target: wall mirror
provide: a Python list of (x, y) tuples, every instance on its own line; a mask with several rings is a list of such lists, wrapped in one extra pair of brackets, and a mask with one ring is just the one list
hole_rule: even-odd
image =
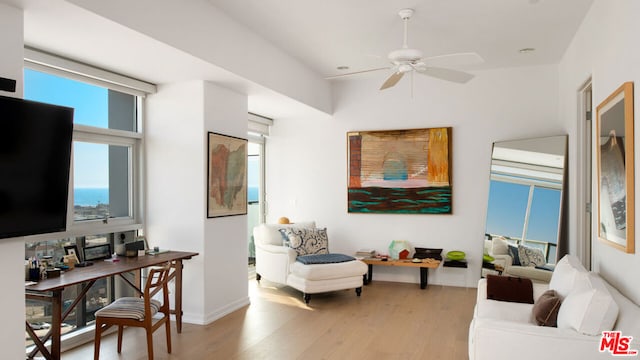
[(542, 250), (548, 265), (556, 262), (557, 247), (563, 234), (562, 210), (563, 206), (563, 188), (565, 183), (566, 169), (567, 135), (495, 142), (493, 146), (490, 173), (490, 185), (485, 233), (485, 240), (490, 240), (496, 237), (504, 237), (510, 245), (524, 245)]
[(633, 82), (626, 82), (596, 108), (596, 140), (598, 183), (598, 238), (604, 242), (628, 253), (634, 253), (634, 175)]

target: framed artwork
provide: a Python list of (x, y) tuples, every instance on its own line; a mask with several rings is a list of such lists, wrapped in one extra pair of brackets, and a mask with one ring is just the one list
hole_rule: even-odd
[(633, 82), (626, 82), (596, 107), (596, 134), (598, 197), (598, 238), (605, 243), (628, 253), (634, 253), (635, 249), (634, 232), (634, 133)]
[(83, 248), (84, 261), (90, 261), (111, 258), (112, 253), (110, 244), (102, 244)]
[(247, 152), (248, 140), (240, 138), (209, 132), (208, 137), (208, 169), (207, 192), (207, 218), (247, 214)]
[(74, 259), (76, 263), (80, 262), (80, 254), (78, 250), (78, 248), (76, 244), (72, 244), (74, 245), (70, 245), (64, 246), (65, 255), (70, 256)]
[(417, 129), (347, 132), (348, 160), (348, 213), (436, 214), (452, 214), (451, 157), (451, 127)]

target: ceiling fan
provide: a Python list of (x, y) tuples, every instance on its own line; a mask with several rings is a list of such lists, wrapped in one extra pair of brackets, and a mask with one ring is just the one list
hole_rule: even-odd
[(398, 83), (406, 73), (413, 72), (441, 79), (458, 83), (465, 83), (472, 79), (475, 75), (469, 73), (444, 67), (440, 67), (440, 65), (471, 65), (481, 63), (485, 61), (477, 54), (472, 52), (449, 54), (424, 58), (420, 50), (409, 48), (407, 43), (408, 33), (408, 21), (414, 13), (414, 9), (402, 9), (398, 13), (404, 24), (404, 38), (402, 48), (389, 52), (388, 57), (392, 66), (378, 68), (353, 72), (327, 77), (326, 79), (330, 79), (364, 73), (391, 69), (393, 72), (385, 81), (379, 89), (382, 90), (392, 87)]

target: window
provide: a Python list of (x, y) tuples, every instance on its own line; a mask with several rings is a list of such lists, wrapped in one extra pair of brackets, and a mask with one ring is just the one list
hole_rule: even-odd
[(253, 228), (264, 221), (266, 213), (265, 204), (265, 191), (264, 187), (265, 165), (264, 157), (266, 138), (269, 134), (270, 127), (274, 120), (250, 113), (248, 115), (249, 142), (248, 149), (248, 169), (247, 173), (248, 187), (248, 194), (247, 198), (248, 204), (248, 262), (249, 266), (255, 265), (255, 245), (253, 237)]
[(136, 96), (71, 79), (27, 68), (25, 72), (25, 99), (74, 107), (74, 132), (72, 176), (73, 190), (71, 195), (73, 206), (72, 227), (82, 222), (101, 220), (120, 219), (120, 223), (134, 223), (137, 217), (134, 211), (138, 199), (132, 194), (132, 190), (138, 165), (136, 154), (140, 145), (141, 133), (137, 131), (139, 108), (142, 102)]
[(486, 232), (493, 236), (497, 235), (506, 237), (512, 240), (512, 243), (521, 243), (541, 249), (545, 254), (548, 261), (553, 263), (555, 260), (560, 218), (561, 184), (551, 180), (554, 176), (543, 176), (539, 171), (533, 177), (530, 172), (501, 165), (498, 172), (494, 167), (491, 175), (489, 201), (487, 213)]

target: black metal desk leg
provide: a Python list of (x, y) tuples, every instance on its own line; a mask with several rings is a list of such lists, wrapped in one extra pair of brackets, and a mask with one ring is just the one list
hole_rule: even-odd
[(427, 287), (428, 281), (428, 268), (422, 268), (421, 266), (420, 271), (420, 287), (421, 289), (425, 289)]
[(368, 265), (368, 270), (367, 277), (365, 283), (366, 284), (370, 284), (372, 280), (373, 269), (373, 265), (369, 264)]

